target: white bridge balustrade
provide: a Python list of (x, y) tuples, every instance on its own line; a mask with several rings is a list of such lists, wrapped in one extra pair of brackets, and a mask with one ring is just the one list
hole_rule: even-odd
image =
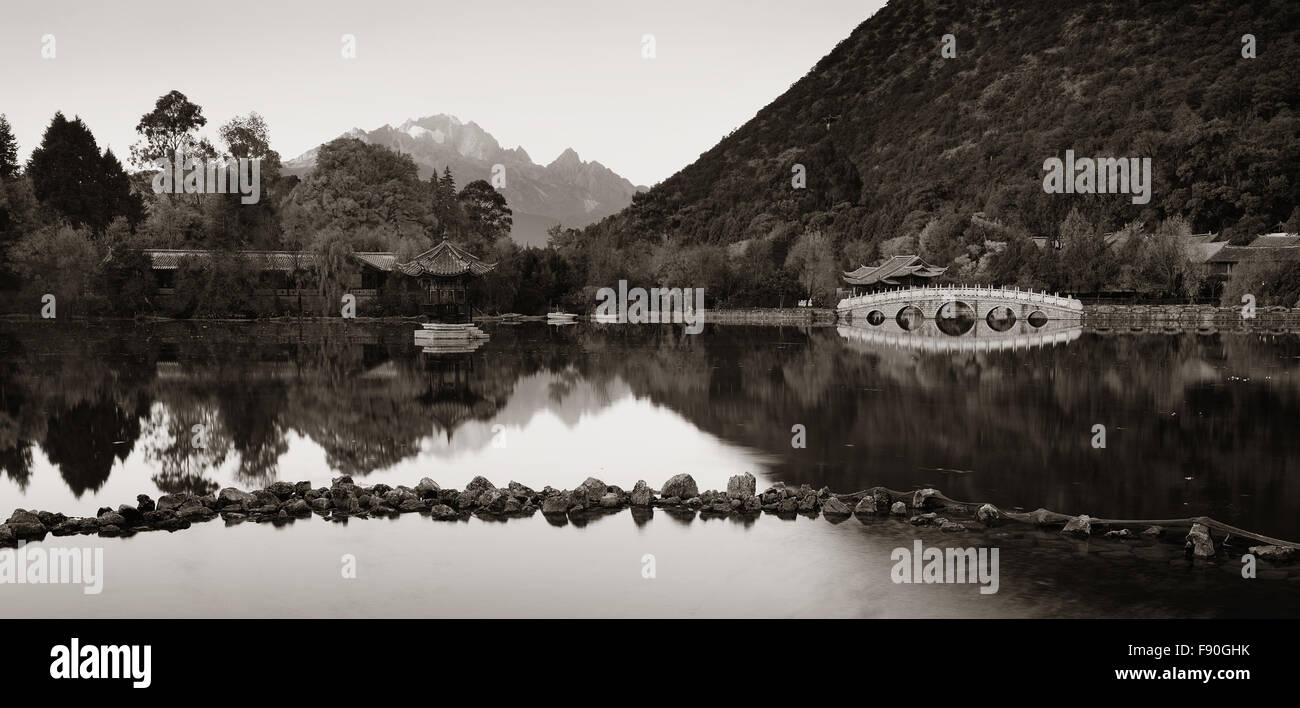
[[(924, 319), (936, 319), (945, 306), (954, 305), (943, 313), (947, 318), (955, 312), (968, 314), (982, 320), (992, 315), (996, 318), (1017, 321), (1079, 321), (1084, 307), (1079, 299), (1048, 293), (1002, 287), (964, 286), (931, 286), (899, 288), (842, 299), (836, 308), (840, 319), (859, 326), (874, 326), (886, 319), (896, 319), (906, 308), (915, 308)], [(909, 310), (907, 314), (915, 317), (917, 313)]]

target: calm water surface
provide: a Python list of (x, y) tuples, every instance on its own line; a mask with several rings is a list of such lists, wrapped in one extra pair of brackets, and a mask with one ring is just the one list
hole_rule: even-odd
[[(343, 472), (363, 483), (412, 484), (424, 475), (456, 488), (480, 474), (496, 482), (569, 488), (591, 475), (629, 489), (639, 478), (656, 487), (675, 472), (690, 472), (703, 488), (724, 488), (729, 476), (750, 470), (764, 487), (778, 480), (850, 492), (880, 484), (899, 490), (934, 485), (955, 498), (1116, 518), (1209, 516), (1262, 533), (1300, 539), (1300, 435), (1300, 338), (1291, 335), (1066, 333), (1051, 340), (992, 351), (956, 351), (834, 328), (712, 326), (692, 337), (678, 327), (489, 325), (490, 341), (471, 352), (424, 353), (413, 344), (411, 323), (0, 323), (0, 513), (19, 506), (90, 516), (101, 506), (132, 503), (136, 494), (260, 487), (277, 479), (321, 484)], [(1232, 567), (1189, 566), (1176, 544), (1075, 542), (1024, 528), (953, 536), (890, 521), (829, 523), (823, 519), (692, 520), (657, 511), (647, 517), (626, 512), (559, 527), (540, 516), (503, 522), (436, 523), (422, 516), (332, 524), (313, 518), (285, 526), (201, 524), (183, 533), (46, 540), (103, 546), (107, 567), (105, 592), (91, 599), (68, 587), (0, 586), (0, 615), (149, 616), (1192, 616), (1300, 614), (1300, 577), (1285, 569), (1243, 582)], [(894, 585), (889, 553), (919, 536), (931, 545), (999, 545), (1002, 577), (997, 595), (980, 595), (974, 586)], [(358, 579), (340, 579), (340, 556), (358, 557)], [(655, 555), (656, 579), (642, 578), (642, 557)], [(791, 447), (795, 424), (806, 429), (806, 448)], [(1106, 448), (1092, 447), (1095, 425), (1106, 427)], [(191, 444), (200, 425), (205, 448)]]

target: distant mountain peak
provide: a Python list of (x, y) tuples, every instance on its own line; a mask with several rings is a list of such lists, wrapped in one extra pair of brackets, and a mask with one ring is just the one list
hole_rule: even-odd
[[(340, 137), (357, 138), (367, 143), (381, 145), (411, 157), (423, 178), (450, 167), (458, 187), (479, 179), (491, 179), (496, 165), (505, 166), (506, 187), (500, 189), (515, 215), (512, 235), (517, 242), (541, 246), (547, 240), (546, 229), (554, 225), (580, 228), (619, 211), (629, 205), (638, 187), (598, 162), (584, 162), (573, 148), (567, 148), (553, 161), (544, 167), (535, 163), (523, 147), (503, 148), (493, 136), (473, 121), (463, 121), (449, 114), (435, 114), (384, 125), (370, 132), (355, 127)], [(319, 148), (315, 147), (285, 163), (289, 172), (305, 173), (314, 168)]]

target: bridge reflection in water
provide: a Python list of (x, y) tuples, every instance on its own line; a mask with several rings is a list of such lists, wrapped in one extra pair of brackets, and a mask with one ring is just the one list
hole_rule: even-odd
[(837, 308), (838, 317), (850, 325), (839, 327), (840, 336), (853, 341), (937, 351), (988, 351), (1057, 344), (1073, 340), (1081, 334), (1082, 303), (1078, 299), (1016, 289), (962, 286), (903, 288), (842, 299)]
[(957, 336), (943, 332), (934, 320), (925, 320), (916, 329), (906, 330), (893, 321), (887, 321), (878, 326), (863, 325), (842, 325), (837, 327), (838, 334), (852, 344), (880, 345), (938, 352), (994, 351), (1049, 346), (1071, 342), (1081, 336), (1082, 328), (1076, 323), (1049, 321), (1037, 329), (1025, 322), (1005, 331), (997, 331), (982, 321), (976, 321), (967, 333)]

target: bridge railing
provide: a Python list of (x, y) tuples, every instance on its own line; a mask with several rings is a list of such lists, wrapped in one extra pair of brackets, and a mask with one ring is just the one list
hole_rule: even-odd
[(841, 299), (838, 305), (838, 309), (844, 309), (938, 297), (952, 300), (967, 299), (1000, 299), (1052, 306), (1082, 312), (1082, 302), (1075, 298), (1051, 294), (1045, 291), (1037, 292), (1015, 288), (1008, 288), (957, 286), (926, 286), (919, 287), (900, 288)]

